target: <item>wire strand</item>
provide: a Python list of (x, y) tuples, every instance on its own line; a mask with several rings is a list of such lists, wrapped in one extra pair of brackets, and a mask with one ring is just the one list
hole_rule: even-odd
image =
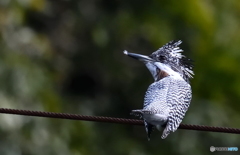
[[(114, 123), (123, 124), (136, 125), (143, 126), (144, 124), (142, 120), (131, 119), (117, 118), (110, 117), (96, 116), (81, 115), (77, 114), (62, 113), (48, 112), (40, 111), (22, 110), (16, 109), (0, 108), (0, 113), (5, 114), (11, 114), (27, 116), (44, 117), (51, 118), (66, 119), (73, 120), (92, 121), (97, 122)], [(193, 130), (201, 131), (216, 132), (229, 133), (236, 134), (240, 134), (240, 130), (239, 128), (219, 127), (209, 126), (201, 125), (181, 124), (180, 125), (178, 129)]]

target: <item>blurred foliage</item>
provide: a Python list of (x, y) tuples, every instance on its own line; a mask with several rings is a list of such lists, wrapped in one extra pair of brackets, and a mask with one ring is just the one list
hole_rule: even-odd
[[(12, 108), (61, 112), (129, 118), (129, 112), (133, 109), (141, 108), (144, 94), (148, 86), (153, 80), (150, 74), (144, 65), (123, 55), (122, 51), (125, 49), (134, 52), (148, 55), (170, 40), (179, 39), (183, 40), (181, 47), (185, 50), (185, 54), (195, 61), (195, 78), (191, 81), (193, 90), (193, 99), (189, 110), (183, 122), (190, 124), (199, 124), (240, 128), (240, 68), (240, 49), (239, 45), (240, 39), (240, 0), (215, 1), (191, 0), (174, 1), (170, 0), (154, 0), (150, 1), (142, 0), (122, 1), (114, 0), (109, 1), (67, 0), (1, 0), (0, 6), (0, 106), (6, 108)], [(165, 140), (160, 140), (161, 132), (154, 131), (150, 143), (147, 140), (144, 128), (135, 126), (40, 118), (9, 115), (1, 114), (0, 119), (0, 154), (7, 155), (60, 155), (119, 154), (139, 155), (162, 154), (212, 154), (209, 150), (210, 146), (240, 146), (240, 135), (181, 130), (172, 134)], [(225, 152), (218, 152), (218, 154), (225, 154)]]

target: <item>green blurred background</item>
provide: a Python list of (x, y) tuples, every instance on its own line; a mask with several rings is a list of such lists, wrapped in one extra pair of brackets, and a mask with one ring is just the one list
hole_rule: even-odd
[[(195, 78), (191, 81), (193, 92), (193, 99), (183, 123), (204, 125), (234, 127), (240, 128), (240, 28), (240, 0), (219, 1), (209, 0), (184, 0), (180, 1), (166, 0), (155, 0), (151, 1), (143, 0), (104, 0), (0, 0), (0, 107), (55, 112), (78, 113), (77, 114), (131, 118), (129, 114), (131, 110), (141, 108), (146, 89), (153, 80), (149, 72), (143, 64), (123, 55), (123, 50), (149, 55), (170, 40), (179, 39), (184, 41), (180, 48), (184, 49), (186, 55), (195, 61)], [(19, 116), (0, 114), (0, 155), (103, 155), (107, 154), (122, 155), (128, 155), (177, 154), (188, 155), (212, 154), (209, 150), (210, 146), (236, 146), (240, 148), (240, 135), (182, 130), (171, 134), (167, 139), (162, 140), (160, 131), (153, 132), (150, 143), (147, 139), (144, 127), (136, 126), (65, 120)], [(226, 154), (226, 152), (218, 152), (215, 154)]]

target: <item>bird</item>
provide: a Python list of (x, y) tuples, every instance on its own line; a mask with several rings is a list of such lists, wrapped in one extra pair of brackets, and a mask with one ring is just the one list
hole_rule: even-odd
[(154, 81), (148, 88), (145, 94), (143, 106), (143, 109), (132, 110), (131, 114), (138, 116), (143, 119), (145, 128), (147, 135), (148, 141), (150, 141), (150, 137), (152, 132), (155, 127), (160, 131), (163, 130), (161, 138), (164, 139), (172, 132), (175, 132), (178, 128), (184, 117), (187, 110), (188, 110), (192, 97), (192, 91), (190, 83), (190, 79), (194, 77), (193, 66), (193, 61), (182, 54), (183, 50), (178, 46), (183, 42), (180, 40), (172, 40), (148, 56), (134, 53), (130, 53), (124, 49), (123, 53), (128, 56), (143, 62), (153, 76)]

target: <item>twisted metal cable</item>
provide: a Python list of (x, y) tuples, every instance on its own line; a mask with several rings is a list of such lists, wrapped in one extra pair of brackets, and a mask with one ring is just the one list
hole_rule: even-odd
[[(14, 109), (0, 108), (0, 113), (5, 114), (11, 114), (29, 116), (44, 117), (51, 118), (68, 119), (73, 120), (92, 121), (98, 122), (115, 123), (121, 124), (138, 125), (143, 126), (144, 124), (142, 120), (131, 119), (115, 118), (111, 117), (95, 116), (91, 116), (75, 114), (61, 113), (50, 112), (36, 111), (24, 110)], [(199, 125), (181, 124), (178, 129), (193, 130), (203, 131), (214, 132), (230, 133), (234, 134), (240, 134), (240, 130), (239, 128), (219, 127), (209, 126)]]

